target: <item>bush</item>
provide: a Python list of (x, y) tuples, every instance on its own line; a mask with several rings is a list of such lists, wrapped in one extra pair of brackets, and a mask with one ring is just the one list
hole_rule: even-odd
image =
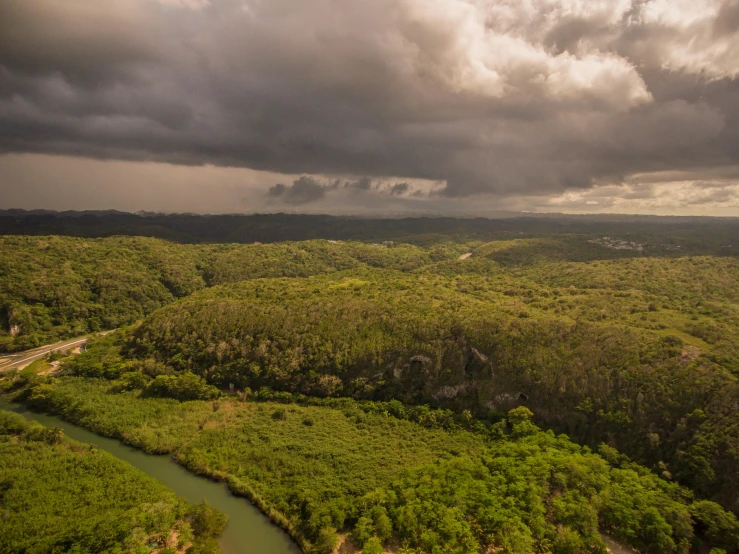
[(319, 531), (317, 539), (314, 545), (314, 552), (317, 554), (331, 554), (336, 548), (338, 544), (338, 536), (332, 528), (328, 527), (324, 527)]
[(384, 550), (383, 546), (379, 538), (375, 537), (372, 537), (365, 543), (362, 550), (362, 554), (383, 554)]
[(167, 397), (183, 401), (196, 400), (209, 400), (217, 398), (222, 395), (216, 387), (210, 385), (201, 377), (189, 372), (175, 375), (158, 375), (145, 389), (146, 394), (150, 396)]
[(194, 506), (190, 513), (190, 524), (195, 535), (198, 539), (218, 537), (224, 530), (228, 520), (227, 515), (211, 507), (207, 501), (203, 500), (202, 502)]
[(114, 383), (116, 391), (123, 391), (140, 390), (145, 389), (152, 380), (147, 375), (137, 372), (128, 372), (130, 373), (125, 373)]

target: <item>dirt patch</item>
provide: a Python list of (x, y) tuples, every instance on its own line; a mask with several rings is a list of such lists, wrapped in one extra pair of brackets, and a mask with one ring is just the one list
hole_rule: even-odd
[(696, 359), (700, 356), (700, 351), (699, 347), (691, 345), (686, 347), (682, 352), (681, 357), (681, 362), (688, 362), (692, 361)]
[(173, 528), (170, 532), (165, 541), (165, 547), (159, 548), (152, 550), (152, 554), (158, 554), (166, 548), (170, 548), (174, 550), (177, 554), (185, 554), (187, 549), (191, 546), (190, 542), (182, 545), (182, 548), (178, 548), (179, 536), (179, 532), (177, 528)]
[(335, 550), (334, 549), (334, 554), (356, 554), (362, 552), (353, 541), (349, 534), (339, 534), (339, 541), (337, 546)]
[(634, 549), (629, 546), (618, 543), (610, 537), (605, 535), (601, 535), (602, 538), (611, 554), (638, 554), (638, 551)]

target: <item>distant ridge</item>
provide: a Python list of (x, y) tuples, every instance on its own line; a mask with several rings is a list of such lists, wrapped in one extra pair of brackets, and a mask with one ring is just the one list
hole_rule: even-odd
[(225, 214), (221, 215), (165, 214), (148, 212), (128, 213), (115, 210), (86, 211), (16, 210), (0, 210), (0, 235), (59, 235), (92, 238), (116, 236), (137, 236), (158, 238), (181, 243), (263, 243), (320, 239), (369, 241), (394, 240), (423, 244), (440, 238), (487, 241), (544, 236), (548, 234), (578, 234), (596, 238), (615, 236), (625, 240), (656, 241), (662, 244), (673, 244), (686, 252), (689, 245), (711, 244), (713, 253), (734, 255), (739, 234), (739, 218), (721, 218), (690, 216), (584, 215), (519, 213), (497, 218), (411, 217), (381, 219), (353, 216), (282, 214)]
[(379, 216), (348, 214), (344, 215), (287, 213), (283, 212), (265, 213), (235, 213), (201, 214), (190, 212), (157, 212), (142, 210), (135, 212), (127, 212), (113, 209), (105, 210), (65, 210), (31, 209), (0, 209), (0, 217), (54, 216), (61, 217), (80, 217), (90, 215), (99, 216), (174, 217), (211, 218), (216, 217), (242, 218), (263, 217), (284, 217), (371, 220), (375, 221), (409, 219), (480, 220), (517, 219), (560, 219), (603, 221), (690, 221), (713, 220), (735, 220), (739, 221), (739, 217), (729, 216), (665, 215), (637, 214), (617, 214), (587, 213), (573, 214), (554, 212), (522, 212), (500, 211), (490, 215), (450, 216), (442, 214), (410, 214)]

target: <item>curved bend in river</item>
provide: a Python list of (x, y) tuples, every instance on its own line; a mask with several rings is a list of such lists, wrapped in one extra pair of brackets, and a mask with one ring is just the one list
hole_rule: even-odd
[(67, 436), (77, 441), (93, 444), (97, 447), (133, 465), (172, 489), (177, 494), (193, 502), (198, 502), (205, 499), (214, 507), (228, 515), (229, 522), (219, 542), (223, 554), (300, 554), (300, 550), (288, 535), (273, 523), (246, 499), (232, 495), (224, 484), (195, 475), (176, 463), (170, 456), (148, 454), (113, 439), (102, 437), (78, 426), (69, 423), (55, 416), (31, 412), (21, 405), (9, 403), (6, 397), (0, 395), (0, 409), (12, 410), (47, 427), (60, 426)]

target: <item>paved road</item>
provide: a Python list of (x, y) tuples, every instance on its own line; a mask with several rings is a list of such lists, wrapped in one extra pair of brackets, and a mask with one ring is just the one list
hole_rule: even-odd
[(4, 361), (0, 363), (0, 372), (15, 369), (21, 369), (36, 360), (45, 356), (51, 352), (61, 350), (65, 350), (79, 346), (84, 349), (89, 337), (83, 337), (81, 338), (73, 339), (41, 347), (20, 353), (8, 354), (2, 354), (0, 356)]

